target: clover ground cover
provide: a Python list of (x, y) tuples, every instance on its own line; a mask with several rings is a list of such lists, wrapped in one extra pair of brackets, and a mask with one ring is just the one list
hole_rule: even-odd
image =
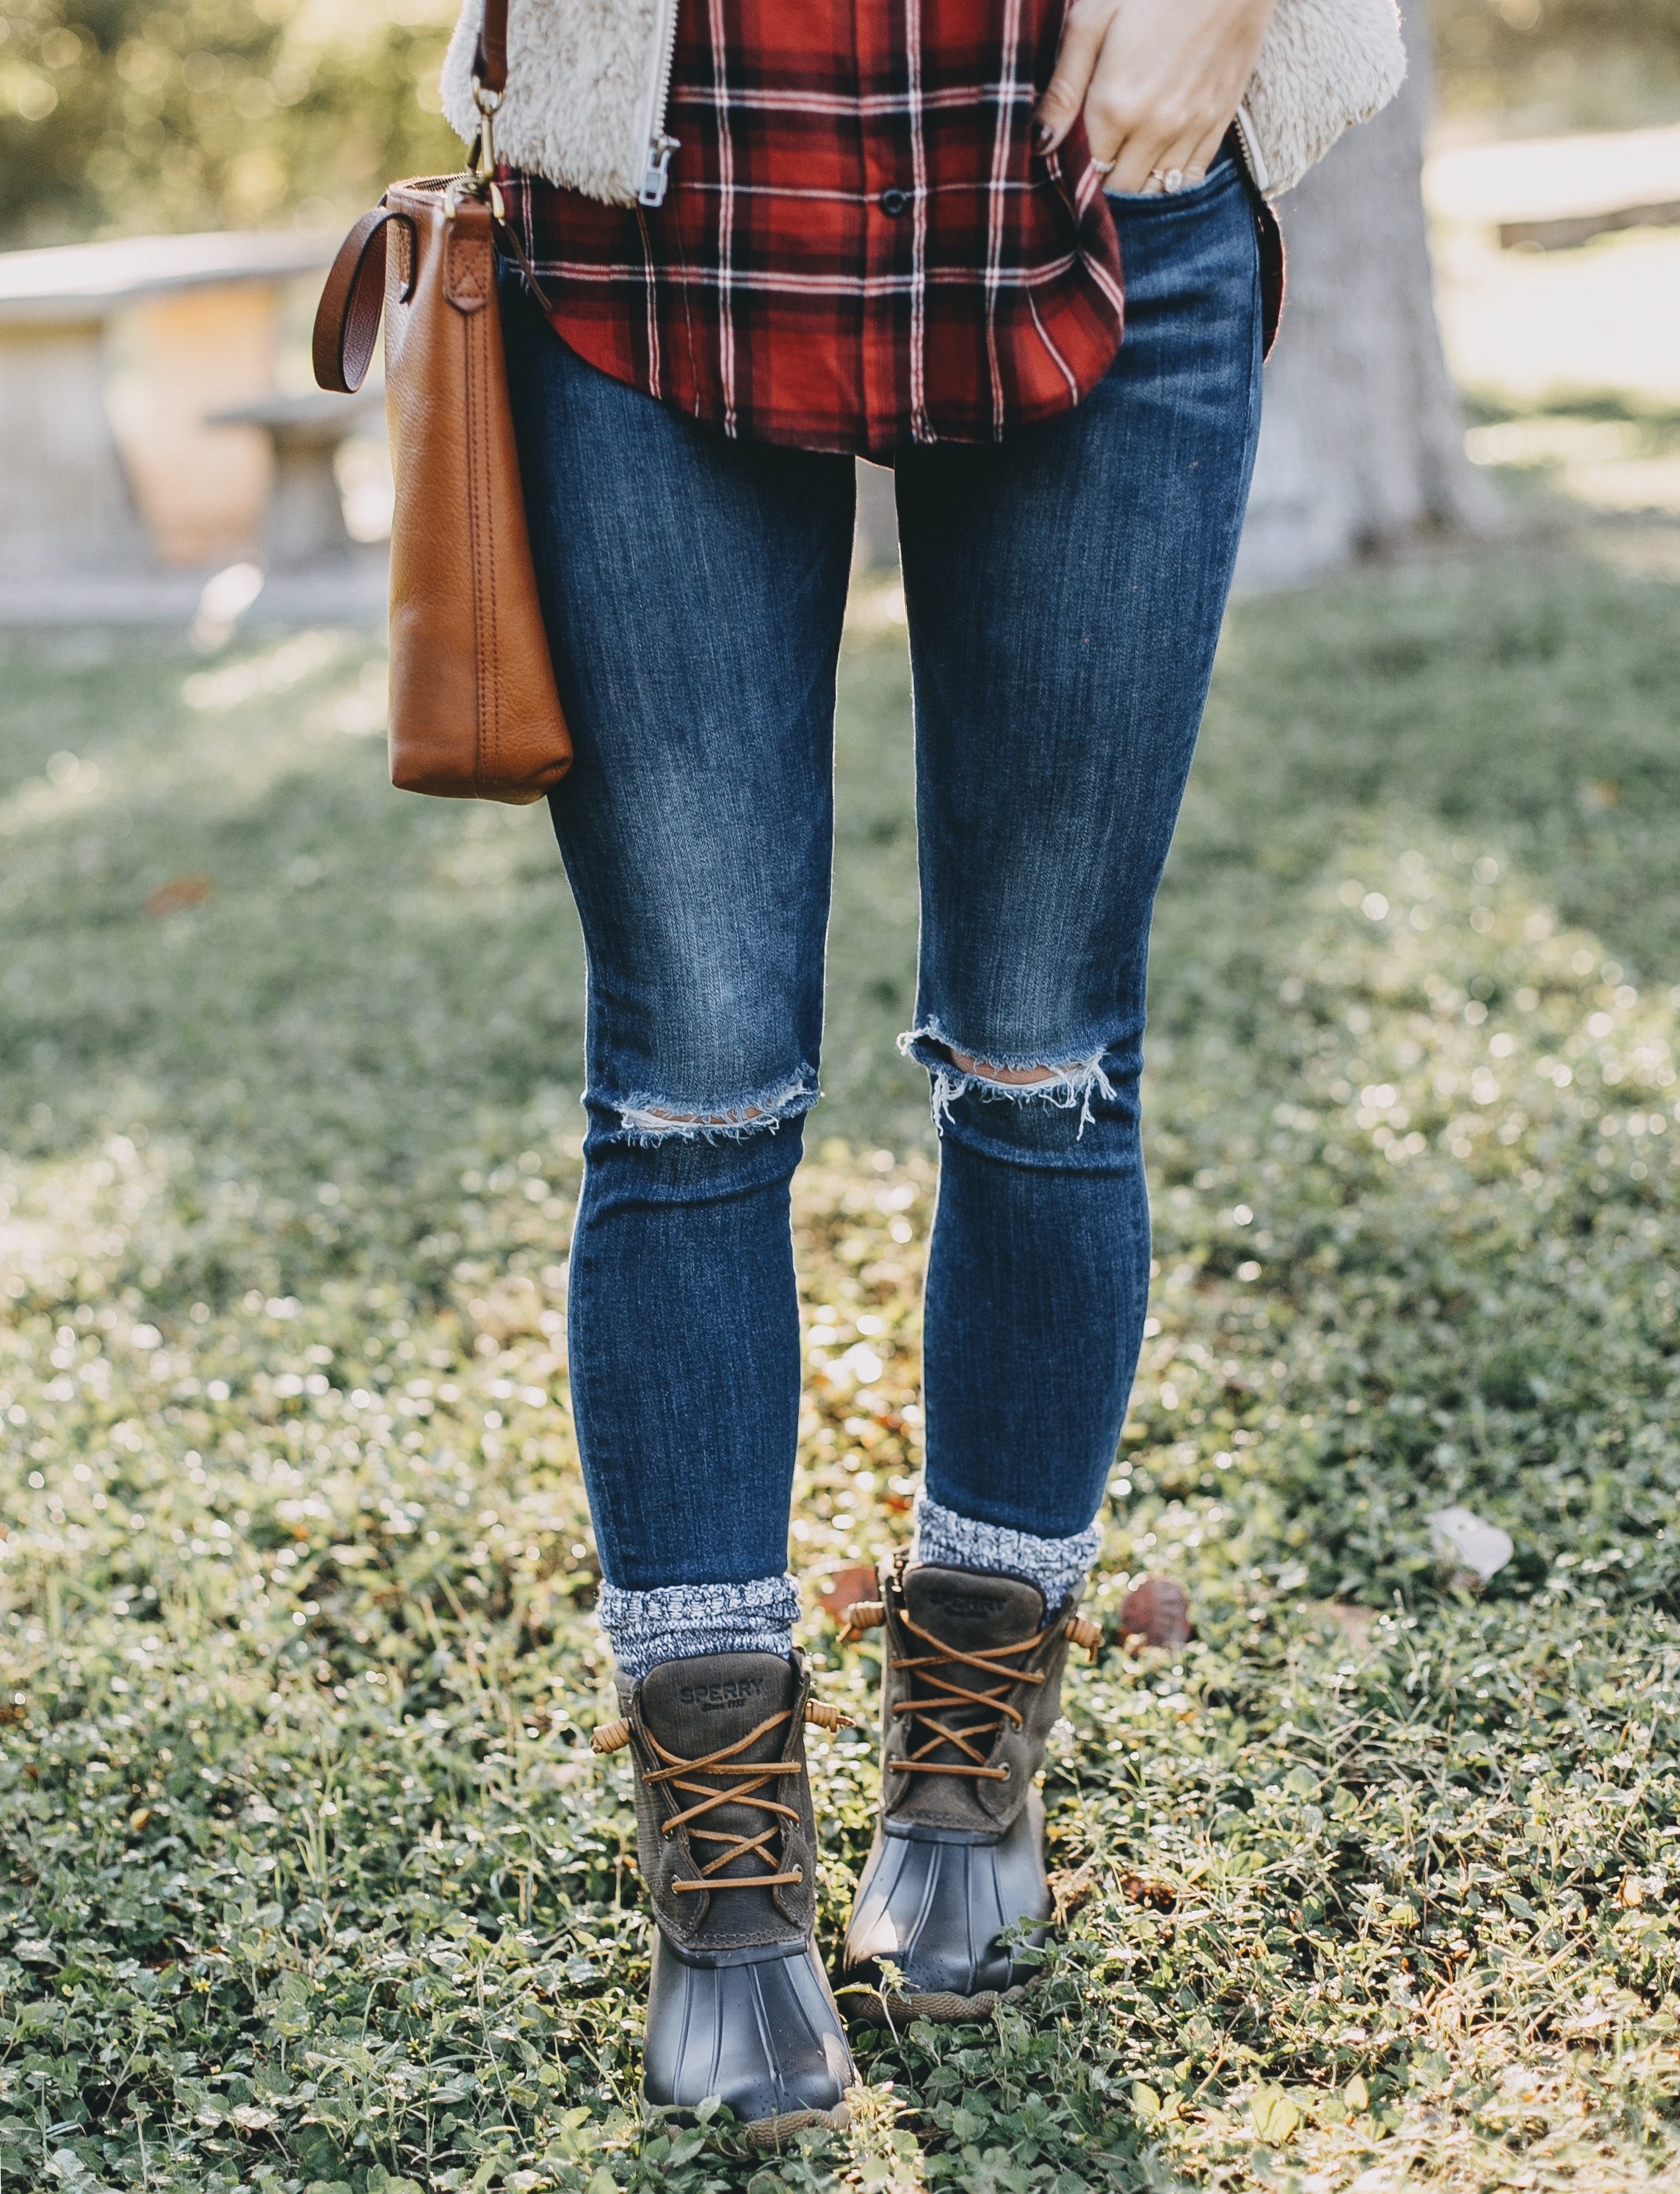
[[(0, 1571), (0, 2187), (387, 2191), (847, 2186), (1013, 2189), (1629, 2185), (1673, 2174), (1680, 2039), (1672, 1908), (1680, 1881), (1675, 1542), (1680, 772), (1671, 732), (1680, 626), (1673, 589), (1606, 573), (1560, 550), (1382, 575), (1236, 613), (1159, 926), (1149, 1107), (1160, 1273), (1095, 1605), (1110, 1631), (1128, 1578), (1167, 1570), (1195, 1594), (1195, 1640), (1076, 1672), (1048, 1783), (1063, 1927), (1040, 1990), (989, 2027), (862, 2036), (867, 2090), (851, 2138), (763, 2160), (642, 2132), (634, 2093), (645, 1945), (625, 1772), (587, 1751), (608, 1698), (565, 1390), (564, 1257), (576, 1175), (580, 955), (541, 818), (396, 799), (376, 751), (377, 646), (354, 633), (257, 640), (207, 669), (139, 642), (11, 642), (0, 751), (0, 1382), (5, 1536)], [(873, 1650), (840, 1651), (816, 1588), (903, 1532), (918, 1457), (915, 1289), (934, 1178), (921, 1095), (891, 1044), (909, 1014), (915, 932), (904, 670), (891, 630), (848, 645), (829, 1098), (797, 1190), (809, 1376), (794, 1546), (823, 1688), (859, 1726), (814, 1747), (830, 1940), (869, 1837)], [(1507, 1529), (1515, 1558), (1482, 1590), (1442, 1572), (1426, 1519), (1454, 1502)]]

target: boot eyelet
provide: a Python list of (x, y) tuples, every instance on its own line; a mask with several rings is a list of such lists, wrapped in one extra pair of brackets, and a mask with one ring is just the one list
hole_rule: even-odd
[(1011, 1765), (1006, 1762), (1002, 1765), (1001, 1771), (1001, 1779), (1006, 1782), (1011, 1778), (1012, 1770)]

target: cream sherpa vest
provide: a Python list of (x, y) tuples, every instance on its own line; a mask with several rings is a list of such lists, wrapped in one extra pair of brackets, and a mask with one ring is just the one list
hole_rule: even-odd
[[(494, 123), (496, 153), (513, 165), (609, 203), (660, 203), (673, 145), (663, 128), (679, 0), (509, 0), (507, 89)], [(1396, 0), (1278, 0), (1244, 103), (1243, 136), (1257, 183), (1271, 197), (1289, 190), (1350, 125), (1369, 118), (1394, 96), (1406, 72)], [(466, 0), (443, 67), (443, 109), (452, 127), (469, 142), (478, 129), (471, 72), (484, 0)]]

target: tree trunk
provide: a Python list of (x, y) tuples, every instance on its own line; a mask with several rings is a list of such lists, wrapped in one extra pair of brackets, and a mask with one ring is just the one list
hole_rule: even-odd
[(1426, 19), (1421, 0), (1402, 0), (1410, 72), (1399, 97), (1374, 121), (1352, 130), (1279, 206), (1288, 252), (1287, 298), (1282, 332), (1266, 376), (1264, 423), (1236, 582), (1249, 589), (1301, 583), (1431, 528), (1485, 534), (1499, 526), (1497, 497), (1465, 457), (1460, 408), (1445, 365), (1436, 319), (1421, 181), (1423, 141), (1432, 93)]

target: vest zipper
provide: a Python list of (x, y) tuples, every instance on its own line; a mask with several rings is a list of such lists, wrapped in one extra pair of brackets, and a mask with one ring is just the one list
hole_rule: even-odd
[(1239, 106), (1233, 120), (1233, 127), (1244, 162), (1255, 190), (1264, 198), (1270, 191), (1270, 179), (1254, 124), (1247, 106)]
[(666, 132), (665, 126), (674, 59), (677, 27), (677, 0), (663, 0), (657, 55), (657, 71), (643, 174), (638, 192), (638, 202), (644, 206), (657, 207), (662, 204), (667, 193), (670, 158), (680, 145)]

